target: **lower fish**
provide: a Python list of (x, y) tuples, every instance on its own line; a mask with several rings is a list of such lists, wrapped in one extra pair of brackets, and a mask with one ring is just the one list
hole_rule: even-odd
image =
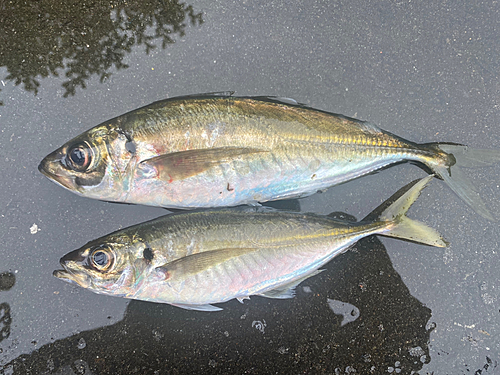
[(233, 206), (244, 204), (257, 205), (261, 202), (302, 197), (402, 162), (412, 162), (424, 167), (443, 180), (470, 206), (486, 219), (494, 219), (477, 192), (478, 188), (470, 182), (462, 171), (461, 167), (481, 167), (500, 161), (500, 150), (475, 150), (462, 145), (443, 143), (418, 144), (389, 133), (370, 123), (304, 106), (290, 99), (262, 97), (235, 97), (228, 93), (218, 93), (174, 98), (160, 101), (109, 120), (74, 138), (44, 158), (38, 169), (54, 182), (81, 196), (102, 200), (182, 209)]
[(360, 222), (344, 222), (325, 216), (269, 210), (261, 208), (235, 208), (168, 215), (151, 221), (124, 229), (93, 241), (79, 249), (67, 254), (60, 260), (63, 270), (54, 270), (54, 276), (101, 294), (169, 304), (187, 309), (206, 311), (216, 311), (222, 309), (211, 304), (237, 299), (241, 302), (253, 295), (280, 299), (293, 297), (295, 287), (303, 281), (321, 272), (320, 268), (364, 237), (374, 235), (393, 237), (433, 246), (444, 247), (447, 243), (438, 232), (423, 223), (407, 218), (406, 212), (432, 177), (429, 176), (404, 188)]

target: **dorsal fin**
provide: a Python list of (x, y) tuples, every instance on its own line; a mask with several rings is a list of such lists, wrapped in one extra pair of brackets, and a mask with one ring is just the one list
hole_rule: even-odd
[(195, 98), (216, 97), (230, 97), (234, 95), (235, 91), (222, 91), (218, 92), (201, 93), (197, 94), (190, 94), (181, 96), (173, 97), (172, 99), (180, 100), (185, 99)]
[(145, 108), (146, 109), (154, 108), (158, 106), (163, 106), (167, 102), (179, 101), (186, 100), (214, 98), (228, 98), (233, 96), (234, 91), (222, 91), (220, 92), (212, 92), (208, 93), (192, 94), (177, 96), (156, 101), (139, 109)]
[(247, 98), (262, 101), (274, 102), (275, 103), (280, 103), (288, 105), (298, 106), (303, 107), (307, 107), (307, 105), (302, 103), (300, 103), (296, 100), (292, 98), (276, 96), (252, 96)]

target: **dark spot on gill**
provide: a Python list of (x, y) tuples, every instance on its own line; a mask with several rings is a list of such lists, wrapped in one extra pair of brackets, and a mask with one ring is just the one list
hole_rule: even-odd
[(128, 132), (123, 130), (124, 129), (120, 129), (119, 128), (118, 133), (126, 137), (127, 140), (125, 144), (125, 148), (129, 153), (134, 154), (136, 153), (136, 146), (131, 133)]
[(125, 147), (128, 152), (132, 154), (135, 154), (136, 152), (136, 147), (134, 142), (132, 141), (128, 141), (125, 143)]
[(143, 255), (144, 259), (148, 260), (149, 261), (153, 260), (154, 256), (152, 249), (148, 247), (146, 247), (143, 251)]

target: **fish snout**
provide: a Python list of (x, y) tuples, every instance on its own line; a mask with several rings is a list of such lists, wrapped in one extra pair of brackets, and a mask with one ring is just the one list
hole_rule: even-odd
[(74, 190), (75, 188), (74, 178), (70, 172), (67, 169), (64, 153), (60, 150), (57, 150), (46, 156), (38, 166), (38, 170), (44, 175), (50, 179), (57, 183), (63, 187), (70, 190)]
[(49, 174), (53, 174), (57, 168), (55, 168), (56, 165), (59, 166), (62, 164), (66, 165), (65, 164), (64, 159), (64, 155), (61, 149), (59, 149), (54, 151), (45, 157), (40, 163), (38, 167), (39, 171), (44, 174), (49, 173)]
[(80, 267), (85, 266), (88, 264), (87, 257), (79, 250), (75, 250), (65, 255), (60, 259), (60, 263), (62, 267), (66, 269), (70, 268), (75, 265)]
[(53, 174), (51, 171), (52, 168), (50, 167), (51, 161), (52, 163), (51, 158), (49, 158), (52, 154), (46, 157), (39, 163), (38, 168), (39, 172), (50, 178), (52, 178)]

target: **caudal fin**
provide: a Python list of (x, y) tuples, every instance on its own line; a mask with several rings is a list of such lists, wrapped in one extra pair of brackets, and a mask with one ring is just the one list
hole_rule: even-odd
[[(373, 219), (377, 216), (376, 220), (392, 223), (387, 226), (387, 231), (378, 234), (385, 236), (393, 237), (420, 243), (431, 246), (446, 247), (448, 244), (438, 232), (432, 228), (421, 222), (411, 219), (406, 216), (407, 211), (419, 196), (422, 190), (434, 176), (430, 176), (409, 184), (395, 194), (363, 220), (369, 220)], [(388, 206), (389, 202), (393, 202)]]
[(463, 172), (461, 168), (485, 167), (500, 163), (500, 150), (484, 149), (472, 149), (462, 145), (434, 143), (436, 144), (428, 144), (428, 146), (438, 149), (448, 154), (451, 165), (433, 164), (428, 166), (441, 178), (447, 183), (452, 190), (480, 215), (489, 220), (494, 221), (496, 220), (487, 208), (484, 202), (481, 198), (476, 187), (467, 177)]

